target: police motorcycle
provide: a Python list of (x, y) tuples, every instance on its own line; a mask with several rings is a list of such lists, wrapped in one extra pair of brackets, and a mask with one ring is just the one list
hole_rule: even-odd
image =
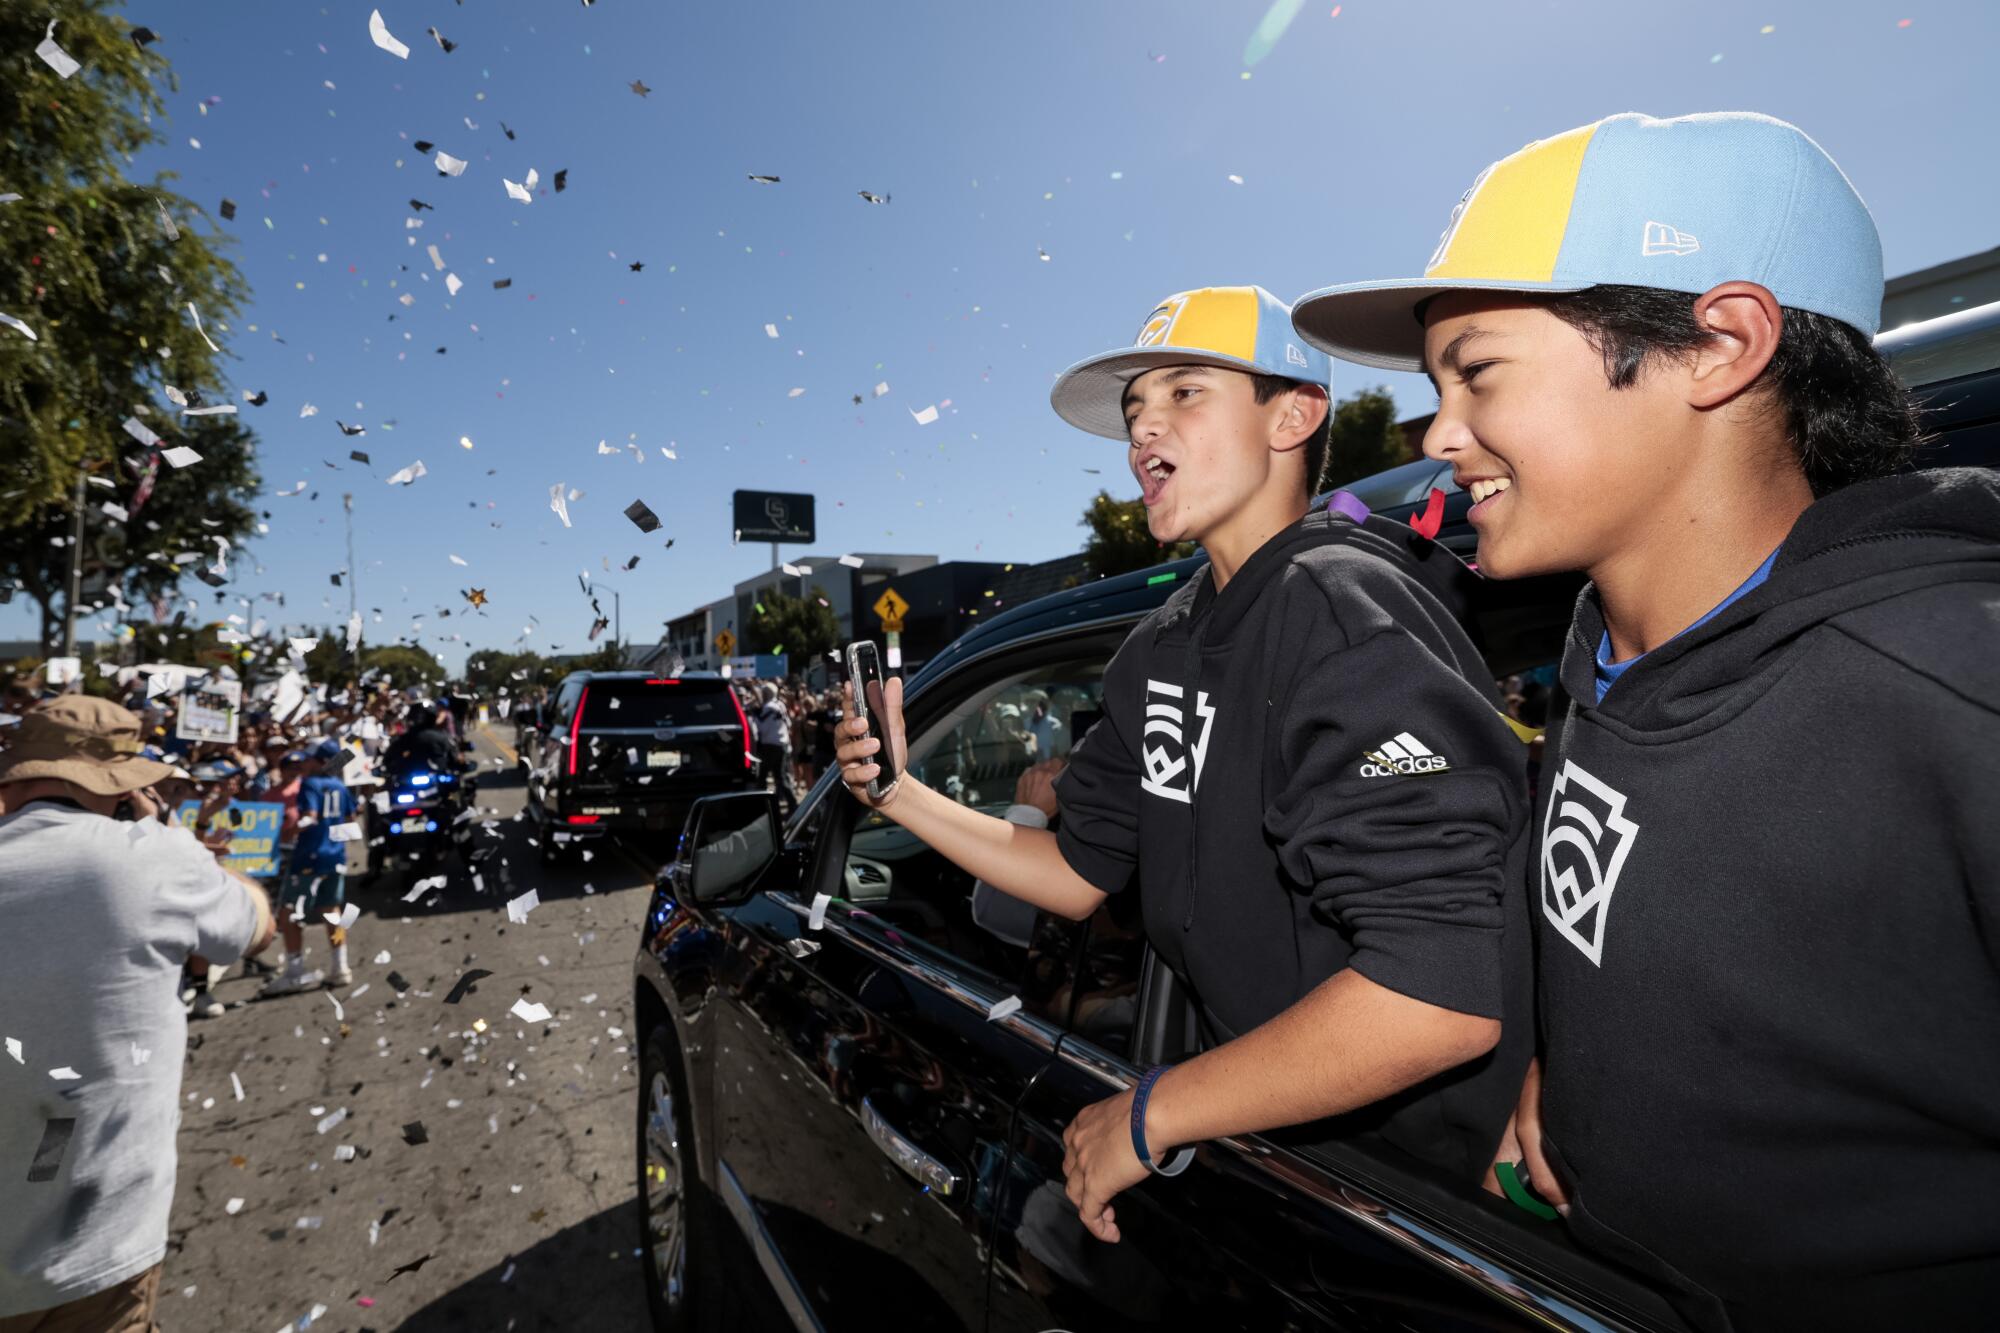
[(386, 790), (387, 802), (382, 839), (382, 871), (405, 868), (418, 875), (443, 872), (453, 851), (467, 863), (477, 814), (472, 801), (477, 789), (474, 774), (440, 770), (433, 764), (411, 766), (389, 775)]

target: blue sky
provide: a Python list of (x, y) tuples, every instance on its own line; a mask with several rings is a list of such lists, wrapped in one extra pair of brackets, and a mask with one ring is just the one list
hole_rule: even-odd
[[(1330, 282), (1415, 274), (1472, 176), (1529, 140), (1619, 111), (1759, 110), (1799, 122), (1836, 156), (1876, 213), (1891, 275), (1993, 246), (2000, 179), (1991, 169), (2000, 7), (1982, 3), (1489, 3), (1311, 0), (1254, 68), (1245, 48), (1267, 4), (1112, 2), (668, 5), (649, 0), (385, 0), (382, 16), (411, 54), (401, 61), (370, 43), (369, 4), (209, 0), (126, 11), (157, 30), (177, 75), (161, 148), (142, 159), (214, 213), (225, 195), (239, 205), (224, 231), (256, 297), (218, 341), (231, 353), (232, 388), (267, 391), (269, 405), (241, 409), (259, 432), (271, 527), (237, 575), (237, 592), (285, 591), (293, 623), (343, 622), (341, 492), (354, 491), (361, 598), (375, 642), (420, 633), (456, 667), (469, 646), (582, 649), (591, 616), (577, 574), (622, 590), (625, 637), (637, 641), (770, 563), (768, 546), (730, 544), (729, 493), (738, 487), (810, 491), (818, 496), (819, 551), (909, 551), (949, 558), (1039, 561), (1079, 547), (1078, 517), (1096, 488), (1136, 495), (1117, 445), (1071, 431), (1046, 406), (1052, 377), (1069, 362), (1125, 341), (1161, 295), (1193, 285), (1257, 282), (1288, 298)], [(1407, 416), (1433, 405), (1423, 381), (1337, 365), (1336, 394), (1387, 381)], [(471, 164), (443, 179), (412, 144), (424, 138)], [(472, 586), (488, 591), (488, 614), (434, 617)], [(547, 504), (555, 483), (581, 491), (566, 529)], [(665, 522), (645, 536), (621, 513), (637, 498)], [(20, 604), (0, 611), (0, 637), (34, 633)], [(506, 195), (532, 166), (541, 178), (531, 205)], [(406, 488), (383, 479), (419, 459), (429, 473)]]

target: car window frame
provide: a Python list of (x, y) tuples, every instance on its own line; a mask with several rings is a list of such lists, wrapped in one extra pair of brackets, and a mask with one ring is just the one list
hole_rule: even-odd
[[(1615, 1270), (1571, 1248), (1537, 1262), (1523, 1254), (1521, 1234), (1482, 1212), (1479, 1199), (1457, 1200), (1442, 1208), (1427, 1202), (1407, 1182), (1399, 1185), (1393, 1165), (1342, 1152), (1310, 1155), (1261, 1134), (1210, 1141), (1203, 1149), (1230, 1154), (1234, 1169), (1255, 1171), (1279, 1188), (1303, 1191), (1316, 1202), (1399, 1244), (1433, 1267), (1457, 1276), (1528, 1317), (1580, 1330), (1686, 1326), (1660, 1322), (1654, 1311), (1637, 1312), (1641, 1322), (1626, 1323), (1617, 1312), (1631, 1312), (1633, 1303), (1612, 1293)], [(993, 644), (953, 666), (905, 702), (924, 720), (924, 735), (961, 718), (963, 704), (998, 681), (1087, 652), (1093, 642), (1121, 641), (1146, 614), (1127, 611)], [(1113, 1052), (1071, 1029), (1023, 1010), (998, 1021), (1018, 1036), (1095, 1075), (1111, 1096), (1134, 1085), (1143, 1072), (1131, 1053)], [(826, 924), (883, 961), (912, 971), (968, 1007), (983, 1012), (996, 998), (966, 976), (938, 967), (934, 958), (917, 956), (847, 927), (830, 912)], [(788, 849), (824, 801), (840, 799), (837, 769), (823, 776), (785, 829)], [(829, 851), (845, 852), (845, 837), (833, 838), (828, 828), (812, 848), (809, 891), (827, 883)], [(1150, 1012), (1177, 983), (1169, 973), (1164, 986), (1142, 988), (1134, 1029), (1135, 1043), (1147, 1028)], [(1636, 1290), (1665, 1304), (1665, 1293), (1637, 1283)], [(923, 707), (940, 693), (954, 696), (940, 708)], [(1148, 943), (1142, 956), (1151, 964), (1159, 957)]]

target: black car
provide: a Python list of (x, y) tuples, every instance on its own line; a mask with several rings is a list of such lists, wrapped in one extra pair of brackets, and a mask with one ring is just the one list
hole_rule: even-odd
[(620, 832), (670, 832), (680, 827), (693, 803), (703, 796), (759, 789), (747, 718), (730, 683), (712, 672), (662, 676), (642, 671), (583, 672), (564, 678), (542, 723), (521, 735), (521, 762), (526, 769), (527, 811), (538, 826), (537, 839), (545, 861), (584, 842)]
[[(829, 773), (784, 824), (763, 792), (701, 802), (649, 905), (634, 975), (642, 1048), (637, 1164), (647, 1292), (658, 1328), (985, 1329), (995, 1333), (1171, 1327), (1225, 1330), (1681, 1329), (1661, 1293), (1574, 1247), (1561, 1226), (1427, 1175), (1410, 1159), (1280, 1133), (1203, 1143), (1184, 1175), (1148, 1179), (1115, 1201), (1122, 1242), (1102, 1245), (1084, 1232), (1063, 1192), (1061, 1132), (1079, 1110), (1196, 1047), (1189, 997), (1146, 946), (1133, 894), (1113, 895), (1090, 921), (975, 919), (971, 879), (899, 826), (862, 809)], [(909, 685), (910, 772), (983, 811), (1003, 812), (1029, 759), (1025, 719), (1047, 708), (1058, 755), (1096, 718), (1105, 665), (1130, 628), (1198, 569), (1198, 558), (1092, 584), (1016, 608), (953, 643)], [(1921, 385), (1936, 436), (1924, 461), (1993, 465), (2000, 450), (2000, 305), (1884, 338), (1905, 375)], [(1524, 695), (1558, 655), (1577, 580), (1496, 582), (1475, 627), (1496, 679), (1520, 675)], [(1449, 476), (1437, 463), (1416, 462), (1349, 488), (1378, 512), (1403, 518)], [(1444, 539), (1469, 551), (1465, 496), (1452, 495)]]

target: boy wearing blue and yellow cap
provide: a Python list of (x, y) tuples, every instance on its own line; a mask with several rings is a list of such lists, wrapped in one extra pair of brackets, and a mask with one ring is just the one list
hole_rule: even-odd
[(1297, 329), (1322, 349), (1371, 365), (1427, 370), (1441, 398), (1424, 446), (1472, 494), (1483, 569), (1504, 578), (1578, 569), (1590, 575), (1565, 648), (1536, 826), (1541, 1059), (1503, 1153), (1565, 1207), (1577, 1237), (1682, 1291), (1684, 1309), (1703, 1327), (1990, 1328), (2000, 1277), (2000, 831), (1992, 813), (2000, 766), (2000, 483), (1983, 470), (1908, 471), (1920, 433), (1911, 400), (1872, 345), (1882, 298), (1880, 246), (1869, 211), (1834, 162), (1798, 128), (1760, 115), (1718, 114), (1663, 120), (1624, 114), (1533, 144), (1489, 168), (1461, 203), (1422, 278), (1330, 288), (1300, 301)]
[[(1498, 710), (1494, 684), (1451, 608), (1473, 576), (1442, 547), (1338, 494), (1329, 508), (1311, 508), (1326, 431), (1328, 363), (1292, 333), (1288, 308), (1258, 287), (1183, 291), (1153, 309), (1132, 344), (1075, 365), (1058, 379), (1052, 405), (1074, 426), (1123, 443), (1157, 540), (1200, 542), (1210, 563), (1129, 635), (1104, 674), (1103, 714), (1056, 783), (1059, 830), (1015, 825), (968, 810), (906, 775), (879, 800), (868, 795), (878, 743), (850, 721), (839, 754), (850, 790), (990, 886), (1052, 914), (1084, 921), (1111, 895), (1136, 885), (1148, 941), (1196, 1002), (1204, 1051), (1077, 1115), (1065, 1135), (1067, 1194), (1093, 1235), (1118, 1240), (1113, 1197), (1156, 1171), (1179, 1171), (1193, 1142), (1319, 1121), (1325, 1134), (1412, 1156), (1475, 1186), (1497, 1145), (1530, 1053), (1526, 903), (1504, 889), (1526, 856), (1525, 748)], [(901, 747), (900, 684), (888, 693), (891, 741)]]

